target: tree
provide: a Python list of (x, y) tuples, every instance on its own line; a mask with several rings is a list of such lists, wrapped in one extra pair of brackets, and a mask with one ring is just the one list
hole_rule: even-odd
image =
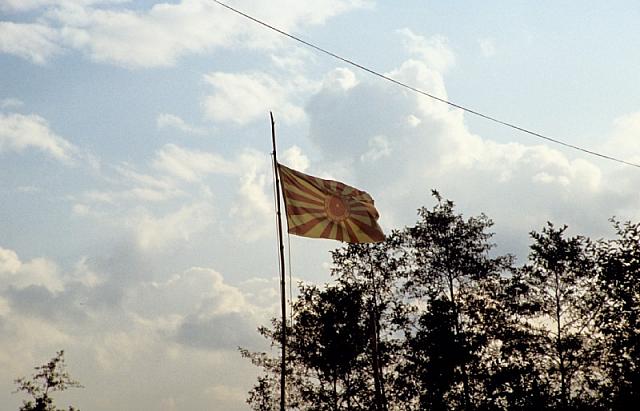
[(530, 317), (525, 320), (537, 331), (530, 338), (538, 339), (544, 353), (539, 359), (540, 363), (545, 365), (547, 374), (552, 386), (552, 407), (559, 410), (583, 409), (592, 402), (589, 379), (593, 372), (591, 368), (589, 338), (591, 314), (588, 302), (592, 289), (592, 275), (596, 268), (594, 260), (590, 252), (589, 240), (581, 236), (567, 237), (566, 233), (567, 225), (557, 228), (549, 222), (542, 232), (532, 232), (531, 236), (533, 240), (529, 260), (520, 273), (520, 279), (528, 289), (528, 297), (533, 306)]
[[(80, 383), (72, 379), (66, 370), (66, 366), (64, 358), (64, 351), (60, 350), (48, 363), (35, 367), (36, 373), (30, 378), (22, 377), (15, 380), (18, 389), (14, 392), (23, 392), (29, 395), (32, 399), (23, 401), (23, 404), (18, 411), (65, 411), (55, 407), (51, 393), (58, 391), (63, 391), (69, 388), (81, 388)], [(80, 411), (69, 405), (68, 411)]]
[(601, 295), (595, 301), (593, 312), (597, 313), (599, 329), (603, 336), (602, 347), (602, 360), (607, 376), (603, 395), (610, 410), (628, 410), (637, 409), (640, 399), (640, 280), (640, 223), (612, 221), (618, 237), (608, 241), (600, 241), (597, 247), (598, 263), (600, 268), (598, 275), (599, 288)]
[[(594, 242), (583, 236), (567, 236), (567, 227), (548, 224), (539, 232), (532, 232), (529, 259), (520, 267), (515, 267), (513, 256), (496, 254), (491, 238), (492, 221), (484, 215), (466, 218), (455, 211), (454, 204), (434, 191), (435, 207), (419, 209), (416, 224), (388, 236), (385, 242), (374, 244), (351, 244), (333, 251), (332, 282), (323, 286), (302, 285), (294, 305), (296, 314), (288, 333), (287, 401), (291, 409), (302, 411), (453, 411), (632, 411), (640, 400), (640, 224), (614, 222), (618, 238)], [(275, 411), (277, 403), (279, 360), (266, 353), (242, 353), (264, 371), (247, 400), (255, 411)], [(282, 324), (272, 319), (272, 327), (260, 327), (261, 334), (278, 346)]]
[(361, 383), (369, 390), (371, 398), (367, 401), (371, 410), (382, 411), (399, 409), (406, 410), (408, 405), (400, 399), (400, 393), (394, 380), (399, 377), (397, 369), (402, 359), (398, 332), (406, 320), (406, 307), (401, 284), (403, 280), (401, 273), (406, 270), (404, 257), (400, 249), (401, 245), (399, 233), (393, 232), (387, 236), (384, 242), (372, 244), (351, 244), (332, 252), (333, 262), (332, 275), (343, 288), (356, 287), (361, 290), (362, 326), (367, 343), (362, 354), (363, 366), (361, 370)]
[(545, 347), (535, 326), (528, 321), (538, 310), (538, 304), (530, 299), (531, 289), (523, 279), (520, 271), (514, 270), (510, 276), (505, 276), (500, 280), (496, 291), (498, 303), (483, 307), (478, 306), (478, 310), (494, 325), (490, 333), (493, 339), (489, 345), (490, 349), (486, 351), (483, 360), (488, 369), (485, 404), (484, 410), (534, 411), (548, 410), (550, 402), (550, 388), (547, 370), (541, 366), (539, 359), (545, 355)]
[(437, 203), (432, 209), (422, 208), (418, 211), (419, 219), (416, 225), (405, 230), (404, 244), (408, 257), (405, 289), (409, 297), (413, 297), (417, 306), (422, 306), (407, 333), (409, 368), (408, 379), (412, 373), (420, 378), (415, 381), (420, 397), (420, 409), (448, 410), (452, 409), (467, 410), (478, 409), (486, 396), (485, 391), (487, 370), (481, 358), (492, 342), (491, 330), (497, 328), (487, 310), (498, 312), (495, 308), (497, 301), (495, 293), (502, 272), (510, 268), (512, 261), (510, 256), (491, 256), (490, 252), (494, 245), (490, 240), (493, 234), (488, 231), (493, 222), (484, 215), (467, 219), (454, 211), (454, 202), (443, 199), (437, 191), (432, 191)]
[[(387, 373), (394, 375), (392, 371), (399, 356), (394, 351), (398, 346), (392, 337), (397, 309), (401, 306), (392, 295), (395, 289), (391, 277), (396, 271), (395, 236), (391, 234), (386, 242), (375, 244), (351, 244), (332, 252), (333, 262), (332, 275), (336, 281), (322, 287), (301, 284), (299, 295), (293, 306), (294, 317), (288, 329), (287, 378), (287, 402), (292, 409), (313, 411), (328, 410), (346, 410), (357, 411), (403, 409), (401, 403), (394, 407), (394, 395), (390, 378), (385, 378)], [(264, 353), (252, 353), (241, 349), (243, 355), (264, 371), (251, 391), (248, 402), (255, 411), (274, 410), (274, 396), (279, 384), (277, 378), (279, 358), (273, 358)], [(260, 327), (259, 332), (275, 346), (280, 344), (279, 337), (280, 321), (273, 319), (271, 327)]]

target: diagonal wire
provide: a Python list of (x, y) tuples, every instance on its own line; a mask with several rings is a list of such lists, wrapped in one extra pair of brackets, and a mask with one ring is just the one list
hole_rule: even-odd
[(544, 140), (598, 157), (630, 166), (640, 168), (640, 164), (638, 164), (580, 147), (530, 130), (463, 106), (434, 95), (392, 78), (374, 70), (350, 60), (286, 32), (239, 10), (217, 0), (212, 1), (227, 9), (280, 34), (305, 45), (311, 48), (371, 74), (399, 86), (474, 115)]

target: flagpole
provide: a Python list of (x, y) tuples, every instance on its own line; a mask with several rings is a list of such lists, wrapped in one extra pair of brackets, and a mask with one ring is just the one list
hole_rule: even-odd
[(275, 128), (275, 124), (272, 111), (270, 113), (273, 150), (273, 157), (274, 171), (276, 190), (276, 211), (278, 230), (278, 234), (280, 262), (280, 284), (282, 325), (281, 336), (281, 365), (280, 388), (280, 411), (285, 411), (286, 355), (286, 342), (287, 338), (286, 325), (285, 271), (285, 262), (282, 229), (281, 204), (280, 199), (280, 187), (277, 158)]

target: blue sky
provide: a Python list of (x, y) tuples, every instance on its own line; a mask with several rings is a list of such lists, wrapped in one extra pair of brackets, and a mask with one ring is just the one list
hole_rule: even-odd
[[(278, 313), (277, 264), (270, 157), (270, 109), (276, 117), (280, 161), (309, 174), (338, 179), (369, 192), (376, 201), (386, 231), (413, 223), (417, 207), (433, 205), (432, 187), (453, 200), (467, 216), (484, 212), (494, 219), (498, 249), (525, 258), (529, 231), (541, 228), (547, 220), (569, 225), (571, 232), (598, 237), (611, 235), (609, 217), (638, 221), (640, 170), (559, 147), (464, 113), (402, 89), (300, 45), (238, 16), (208, 0), (186, 0), (170, 2), (101, 0), (0, 0), (0, 389), (0, 402), (16, 410), (22, 398), (12, 393), (12, 381), (65, 348), (71, 373), (87, 387), (62, 396), (84, 410), (247, 410), (244, 400), (257, 371), (239, 357), (234, 347), (264, 348), (254, 329)], [(501, 119), (604, 154), (640, 163), (640, 32), (636, 29), (640, 8), (635, 2), (465, 2), (338, 0), (276, 0), (268, 2), (229, 0), (229, 4), (316, 44), (418, 88)], [(295, 280), (319, 283), (329, 281), (329, 252), (338, 242), (291, 237), (291, 263)]]

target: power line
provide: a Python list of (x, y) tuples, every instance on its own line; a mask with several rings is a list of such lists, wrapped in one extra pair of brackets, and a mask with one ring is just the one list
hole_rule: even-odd
[(229, 10), (265, 27), (311, 48), (380, 78), (399, 86), (474, 115), (544, 140), (579, 151), (595, 156), (612, 161), (635, 167), (640, 168), (639, 164), (634, 163), (587, 149), (541, 134), (494, 117), (452, 102), (424, 91), (400, 81), (394, 79), (374, 70), (318, 46), (286, 32), (241, 11), (217, 0), (211, 0)]

